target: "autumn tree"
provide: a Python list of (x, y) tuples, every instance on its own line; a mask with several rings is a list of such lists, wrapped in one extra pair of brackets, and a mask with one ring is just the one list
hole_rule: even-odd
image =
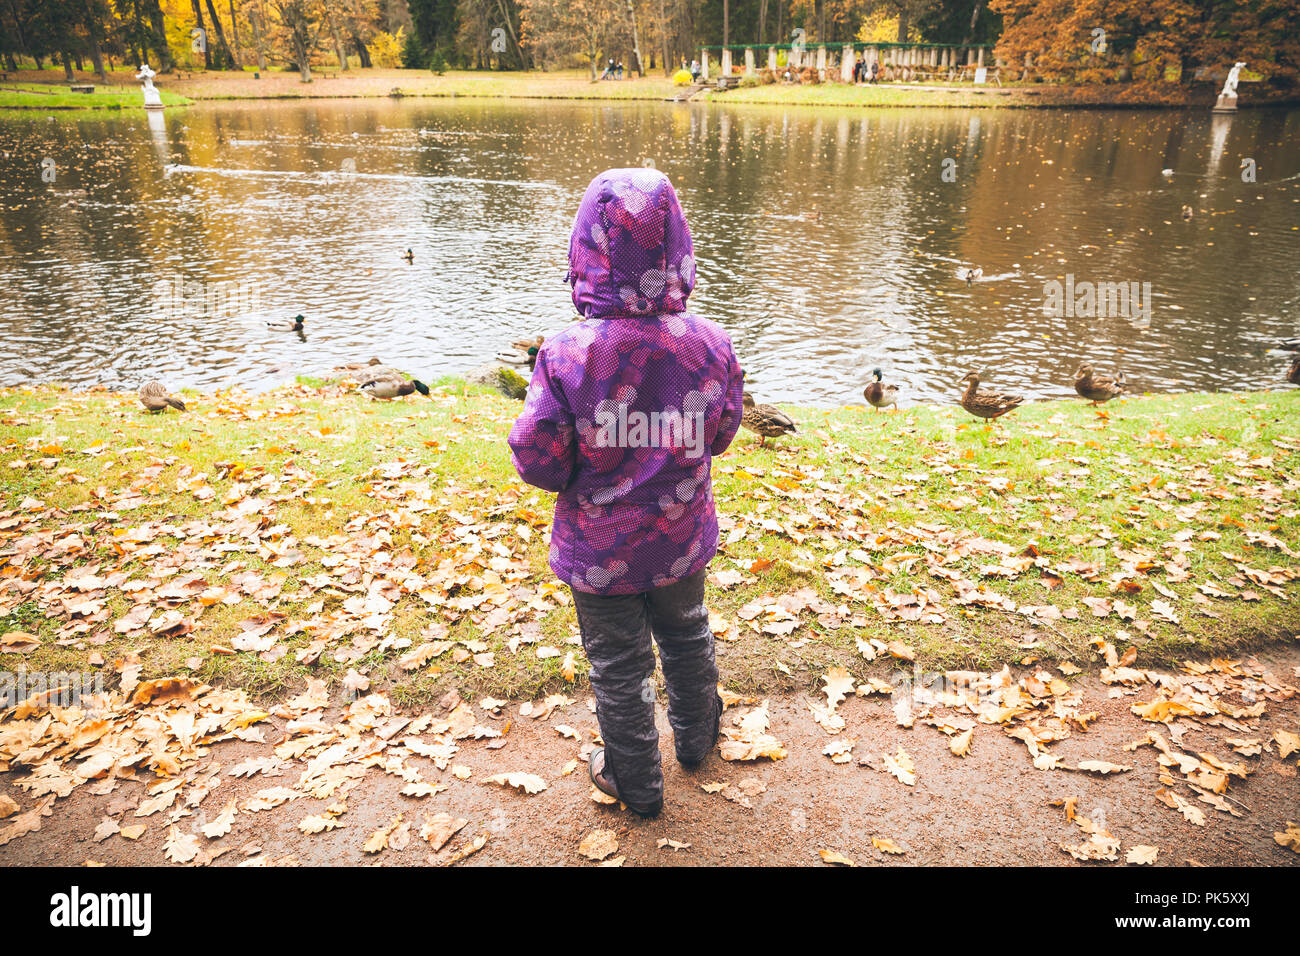
[[(1192, 81), (1197, 66), (1225, 71), (1236, 60), (1246, 60), (1251, 70), (1278, 85), (1294, 84), (1300, 64), (1300, 1), (1278, 0), (1268, 5), (1198, 0), (989, 0), (990, 10), (1003, 16), (1003, 32), (996, 48), (997, 56), (1019, 63), (1031, 53), (1035, 71), (1049, 79), (1071, 79), (1083, 82), (1108, 82), (1131, 70), (1133, 77), (1155, 83), (1164, 80), (1167, 74), (1177, 74), (1184, 83)], [(1097, 29), (1104, 31), (1104, 49), (1092, 42)]]
[(588, 62), (592, 79), (597, 78), (599, 65), (607, 51), (624, 38), (626, 20), (620, 8), (619, 0), (520, 0), (522, 29), (525, 43), (537, 60), (554, 64), (566, 57), (577, 54)]

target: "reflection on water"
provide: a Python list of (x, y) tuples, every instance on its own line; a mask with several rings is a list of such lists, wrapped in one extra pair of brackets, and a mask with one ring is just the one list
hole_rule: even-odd
[[(904, 387), (904, 400), (952, 400), (962, 374), (977, 368), (991, 384), (1039, 397), (1068, 394), (1072, 371), (1083, 358), (1105, 371), (1122, 366), (1137, 390), (1225, 389), (1277, 385), (1286, 361), (1267, 346), (1299, 332), (1300, 110), (1247, 111), (1231, 118), (1201, 113), (735, 108), (657, 104), (546, 104), (410, 100), (200, 105), (183, 111), (0, 117), (0, 380), (136, 385), (147, 375), (181, 386), (267, 385), (376, 355), (424, 378), (466, 370), (522, 335), (559, 330), (573, 315), (563, 280), (569, 224), (589, 178), (606, 167), (652, 162), (674, 179), (693, 227), (700, 279), (692, 307), (728, 326), (755, 390), (768, 400), (830, 405), (857, 401), (872, 366)], [(1151, 318), (1045, 316), (1044, 284), (1072, 282), (1151, 283)], [(307, 315), (305, 335), (271, 331), (265, 322)], [(1242, 183), (1238, 169), (1246, 156), (1256, 161), (1258, 183)], [(56, 182), (42, 182), (40, 163), (55, 160)]]

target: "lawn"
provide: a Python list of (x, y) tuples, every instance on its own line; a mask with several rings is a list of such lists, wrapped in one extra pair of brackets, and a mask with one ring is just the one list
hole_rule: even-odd
[[(432, 395), (374, 404), (347, 387), (302, 384), (265, 393), (186, 394), (188, 413), (146, 414), (131, 394), (43, 387), (0, 390), (0, 652), (0, 671), (103, 671), (107, 683), (183, 673), (276, 699), (299, 690), (305, 677), (388, 691), (396, 703), (428, 702), (448, 690), (522, 699), (581, 683), (586, 670), (569, 597), (544, 562), (553, 496), (521, 484), (511, 468), (505, 438), (519, 403), (446, 379)], [(1152, 664), (1241, 650), (1300, 629), (1299, 397), (1296, 392), (1138, 396), (1095, 410), (1080, 401), (1034, 402), (991, 427), (952, 406), (916, 406), (899, 411), (791, 409), (801, 433), (763, 447), (746, 431), (713, 468), (723, 537), (708, 589), (724, 682), (741, 691), (811, 689), (834, 662), (862, 675), (896, 667), (989, 668), (1036, 659), (1092, 667), (1091, 641), (1106, 640)]]
[[(0, 84), (0, 109), (121, 109), (144, 108), (140, 86), (103, 86), (92, 79), (84, 82), (97, 88), (91, 93), (72, 92), (62, 85), (23, 82)], [(167, 106), (187, 105), (191, 102), (188, 98), (168, 91), (160, 90), (163, 103)]]

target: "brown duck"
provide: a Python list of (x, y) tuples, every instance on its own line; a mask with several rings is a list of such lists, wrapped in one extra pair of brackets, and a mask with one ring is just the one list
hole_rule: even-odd
[(1126, 379), (1124, 372), (1119, 372), (1115, 378), (1101, 377), (1094, 375), (1092, 365), (1082, 364), (1077, 371), (1074, 386), (1077, 393), (1095, 405), (1099, 405), (1119, 396), (1125, 391)]
[(1287, 375), (1287, 381), (1292, 384), (1300, 385), (1300, 358), (1293, 360)]
[(181, 399), (170, 394), (166, 386), (157, 381), (150, 381), (141, 386), (138, 392), (140, 402), (148, 411), (155, 414), (165, 411), (168, 406), (172, 407), (180, 411), (186, 411), (186, 407)]
[(744, 411), (741, 424), (747, 429), (760, 435), (760, 445), (764, 445), (767, 437), (777, 437), (798, 431), (794, 421), (787, 415), (776, 407), (765, 404), (756, 404), (751, 394), (747, 391), (742, 394)]
[(977, 373), (972, 372), (967, 374), (960, 382), (966, 387), (960, 400), (961, 406), (972, 415), (984, 419), (995, 419), (1013, 410), (1024, 402), (1023, 396), (999, 393), (979, 388), (980, 379)]

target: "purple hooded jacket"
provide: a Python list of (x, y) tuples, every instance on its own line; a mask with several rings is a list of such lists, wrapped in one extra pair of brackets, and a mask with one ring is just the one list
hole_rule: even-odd
[(525, 482), (558, 493), (548, 560), (557, 577), (580, 591), (603, 594), (638, 593), (678, 581), (701, 570), (717, 552), (718, 530), (710, 474), (712, 457), (724, 451), (736, 434), (742, 415), (743, 373), (724, 329), (684, 310), (695, 281), (694, 246), (672, 183), (654, 168), (608, 170), (591, 181), (575, 218), (569, 252), (572, 299), (583, 320), (546, 341), (538, 354), (524, 409), (508, 437), (514, 465)]

